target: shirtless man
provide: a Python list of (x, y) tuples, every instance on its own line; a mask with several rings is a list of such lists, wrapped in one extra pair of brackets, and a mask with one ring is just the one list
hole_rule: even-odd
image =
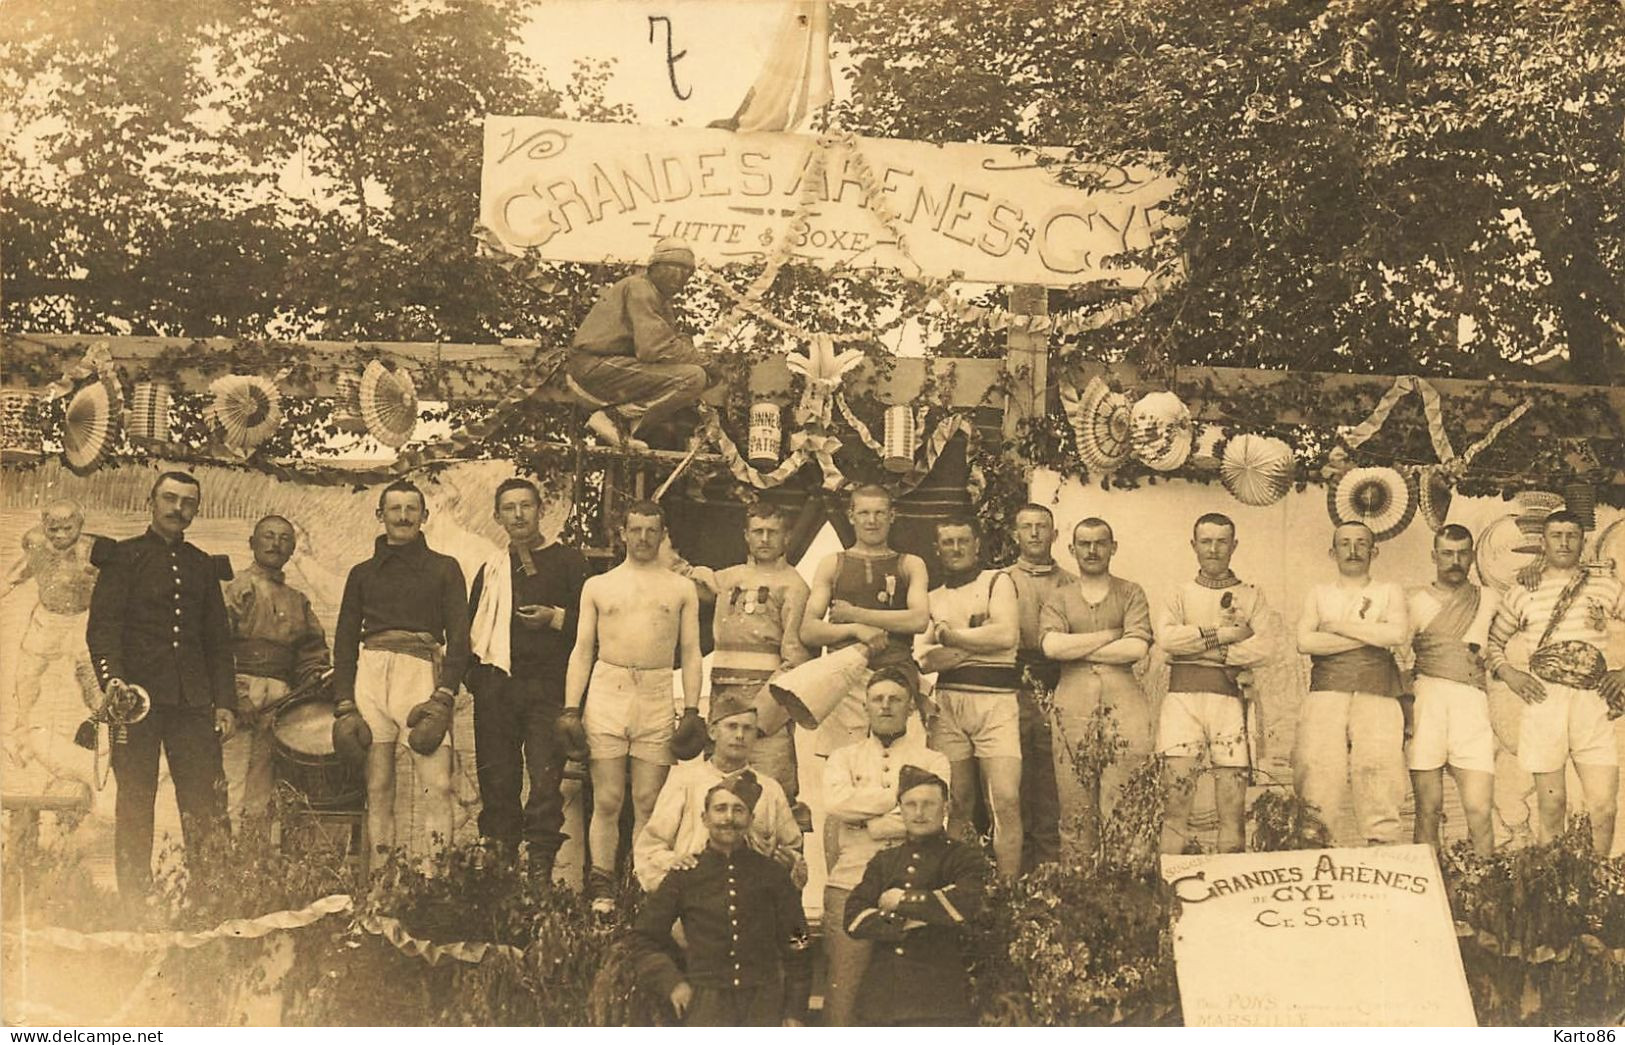
[[(912, 656), (914, 636), (924, 632), (929, 624), (928, 571), (922, 558), (890, 549), (889, 538), (894, 516), (891, 493), (878, 485), (865, 485), (852, 492), (848, 515), (857, 539), (853, 548), (827, 556), (817, 567), (799, 636), (808, 648), (824, 647), (825, 653), (860, 642), (870, 647), (868, 667), (897, 666), (918, 675)], [(868, 725), (864, 703), (866, 675), (818, 728), (816, 753), (822, 758), (866, 736)]]
[(85, 641), (88, 610), (97, 572), (90, 559), (95, 536), (82, 534), (83, 511), (75, 501), (59, 500), (46, 505), (41, 513), (41, 525), (28, 531), (22, 539), (23, 555), (6, 574), (4, 596), (32, 578), (36, 581), (38, 600), (29, 617), (18, 654), (15, 688), (15, 718), (5, 731), (8, 738), (18, 738), (27, 754), (40, 759), (54, 774), (78, 779), (84, 774), (61, 762), (75, 750), (65, 742), (56, 743), (46, 725), (29, 722), (40, 694), (42, 677), (54, 660), (70, 661), (88, 706), (95, 706), (100, 700)]
[(1310, 690), (1301, 707), (1293, 764), (1295, 791), (1314, 808), (1328, 832), (1340, 813), (1352, 779), (1353, 801), (1360, 845), (1391, 844), (1401, 841), (1399, 813), (1405, 784), (1402, 713), (1398, 672), (1391, 649), (1408, 640), (1410, 629), (1406, 599), (1398, 585), (1374, 581), (1369, 573), (1378, 551), (1372, 530), (1361, 522), (1351, 522), (1335, 527), (1328, 555), (1336, 564), (1340, 575), (1335, 583), (1315, 585), (1308, 593), (1298, 625), (1298, 650), (1312, 658)]
[(630, 776), (634, 815), (634, 839), (645, 828), (674, 759), (671, 748), (675, 730), (672, 685), (673, 651), (679, 654), (683, 692), (685, 731), (706, 730), (698, 711), (702, 674), (697, 593), (693, 582), (668, 570), (658, 559), (665, 532), (663, 511), (654, 502), (638, 501), (628, 506), (620, 534), (627, 550), (625, 560), (607, 573), (588, 579), (582, 589), (578, 632), (567, 667), (564, 710), (559, 719), (560, 735), (573, 758), (589, 753), (594, 802), (588, 834), (592, 865), (588, 886), (594, 912), (605, 917), (615, 912), (615, 870), (620, 838), (620, 817)]

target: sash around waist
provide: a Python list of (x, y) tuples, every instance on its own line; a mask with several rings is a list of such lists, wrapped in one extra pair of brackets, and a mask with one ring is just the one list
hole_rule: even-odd
[(1242, 693), (1229, 670), (1218, 665), (1177, 661), (1170, 664), (1169, 692), (1212, 693), (1240, 697)]
[(438, 662), (441, 655), (440, 647), (431, 633), (392, 629), (365, 635), (361, 643), (365, 649), (404, 654), (432, 662)]
[(997, 692), (1012, 692), (1019, 686), (1021, 679), (1019, 669), (1012, 665), (964, 665), (959, 667), (942, 671), (938, 676), (937, 683), (938, 688), (962, 690), (979, 690)]
[(1423, 632), (1416, 635), (1413, 644), (1416, 656), (1415, 670), (1417, 674), (1453, 681), (1479, 689), (1485, 688), (1485, 674), (1481, 661), (1463, 641), (1435, 639)]
[(1362, 646), (1357, 649), (1329, 655), (1312, 656), (1310, 691), (1355, 692), (1394, 697), (1399, 696), (1400, 690), (1397, 667), (1391, 653), (1387, 649), (1371, 646)]

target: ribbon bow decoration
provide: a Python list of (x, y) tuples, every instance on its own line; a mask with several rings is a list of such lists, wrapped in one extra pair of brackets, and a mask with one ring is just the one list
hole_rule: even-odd
[(859, 349), (853, 348), (837, 353), (832, 338), (826, 334), (818, 334), (811, 339), (805, 352), (790, 352), (786, 358), (787, 369), (806, 378), (806, 386), (795, 414), (798, 424), (828, 428), (831, 424), (833, 395), (845, 375), (864, 361), (866, 355)]
[(803, 458), (810, 455), (819, 465), (823, 473), (822, 487), (831, 491), (839, 490), (847, 481), (834, 460), (834, 454), (840, 450), (842, 443), (838, 437), (809, 431), (803, 431), (791, 434), (789, 442), (792, 451)]

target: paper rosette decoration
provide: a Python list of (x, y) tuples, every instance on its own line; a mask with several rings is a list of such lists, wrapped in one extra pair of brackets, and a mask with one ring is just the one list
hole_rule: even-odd
[(1475, 558), (1480, 580), (1485, 584), (1497, 590), (1504, 590), (1514, 583), (1519, 570), (1534, 561), (1538, 547), (1530, 544), (1527, 537), (1522, 534), (1514, 516), (1508, 515), (1495, 520), (1479, 534), (1475, 547)]
[(86, 473), (99, 465), (117, 438), (123, 411), (122, 391), (116, 378), (105, 374), (101, 378), (83, 386), (73, 393), (65, 408), (62, 428), (63, 458), (68, 467), (77, 473)]
[(1112, 390), (1098, 377), (1092, 377), (1080, 398), (1066, 403), (1070, 420), (1075, 433), (1079, 456), (1091, 473), (1099, 474), (1113, 472), (1128, 459), (1132, 450), (1132, 409), (1125, 395)]
[(399, 448), (411, 437), (417, 422), (417, 400), (414, 383), (405, 367), (393, 368), (376, 359), (368, 363), (361, 377), (359, 392), (360, 412), (369, 433), (383, 445)]
[(168, 442), (170, 438), (169, 411), (172, 399), (171, 387), (166, 381), (138, 381), (133, 388), (128, 423), (129, 433), (136, 438)]
[(1416, 482), (1418, 499), (1418, 509), (1425, 523), (1434, 534), (1444, 527), (1453, 498), (1453, 491), (1442, 466), (1427, 466), (1417, 470)]
[(233, 374), (216, 379), (209, 387), (214, 398), (205, 411), (205, 417), (219, 433), (224, 444), (231, 449), (243, 453), (252, 452), (279, 428), (282, 418), (279, 390), (272, 381), (262, 376)]
[(1157, 471), (1169, 471), (1180, 468), (1191, 454), (1194, 430), (1190, 410), (1173, 392), (1164, 391), (1146, 394), (1134, 404), (1131, 411), (1131, 436), (1134, 455), (1148, 467)]
[(1412, 484), (1395, 469), (1386, 467), (1364, 467), (1351, 469), (1328, 487), (1328, 511), (1335, 526), (1359, 521), (1370, 527), (1377, 542), (1385, 541), (1399, 534), (1410, 524), (1416, 513), (1418, 497)]
[(39, 460), (43, 453), (43, 435), (39, 415), (39, 393), (28, 389), (11, 388), (0, 390), (0, 463), (29, 463)]
[(361, 415), (359, 395), (361, 378), (359, 374), (345, 372), (337, 375), (335, 379), (336, 388), (331, 421), (340, 432), (358, 434), (366, 431), (366, 425)]
[(1290, 487), (1295, 474), (1295, 465), (1291, 448), (1280, 439), (1245, 432), (1232, 438), (1226, 445), (1220, 463), (1221, 482), (1236, 499), (1249, 506), (1264, 507), (1279, 501)]

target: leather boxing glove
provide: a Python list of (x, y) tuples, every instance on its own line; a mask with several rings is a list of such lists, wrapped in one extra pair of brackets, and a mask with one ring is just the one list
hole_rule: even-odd
[(346, 762), (356, 765), (364, 765), (372, 742), (371, 731), (353, 701), (342, 701), (335, 708), (335, 718), (332, 730), (332, 738), (335, 752)]
[(684, 761), (695, 757), (703, 753), (708, 736), (708, 729), (697, 708), (689, 707), (684, 712), (675, 729), (670, 745), (673, 756), (679, 761)]
[(562, 752), (568, 760), (583, 763), (589, 760), (590, 754), (579, 708), (568, 708), (561, 711), (555, 723), (555, 735)]
[(440, 748), (450, 728), (454, 711), (455, 696), (447, 690), (437, 689), (429, 699), (415, 706), (408, 714), (406, 724), (409, 730), (408, 743), (412, 750), (422, 756), (431, 755)]

